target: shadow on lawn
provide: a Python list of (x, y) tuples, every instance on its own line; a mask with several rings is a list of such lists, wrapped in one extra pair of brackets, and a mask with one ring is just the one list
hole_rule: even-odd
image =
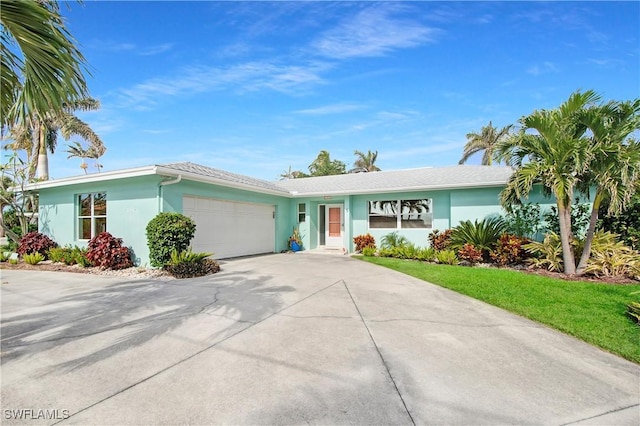
[[(204, 313), (211, 315), (208, 320), (212, 325), (211, 334), (200, 339), (197, 343), (209, 343), (247, 327), (281, 308), (283, 304), (280, 293), (295, 290), (287, 286), (274, 287), (267, 285), (272, 277), (267, 275), (246, 279), (241, 271), (198, 278), (166, 282), (150, 280), (121, 282), (94, 290), (61, 297), (30, 313), (10, 315), (3, 319), (1, 327), (1, 363), (36, 354), (68, 344), (78, 345), (79, 357), (51, 367), (48, 371), (67, 371), (94, 364), (129, 348), (141, 345), (178, 327), (191, 317)], [(83, 347), (82, 339), (114, 331), (115, 335), (104, 334), (104, 342), (94, 341)], [(225, 327), (220, 325), (221, 316), (235, 322)]]

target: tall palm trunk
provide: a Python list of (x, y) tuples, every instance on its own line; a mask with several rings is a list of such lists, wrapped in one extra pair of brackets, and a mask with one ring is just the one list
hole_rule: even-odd
[(47, 143), (46, 138), (46, 130), (45, 126), (41, 125), (39, 127), (39, 132), (38, 136), (39, 140), (38, 154), (36, 170), (36, 177), (41, 180), (49, 180), (48, 165)]
[(571, 217), (570, 208), (563, 200), (558, 199), (557, 203), (559, 220), (561, 244), (562, 248), (564, 268), (564, 273), (568, 275), (575, 275), (576, 271), (574, 251), (572, 244)]
[(580, 275), (584, 274), (591, 253), (591, 249), (599, 212), (603, 197), (603, 192), (599, 189), (598, 189), (595, 196), (592, 208), (589, 225), (585, 238), (585, 241), (583, 251), (577, 267), (576, 274)]

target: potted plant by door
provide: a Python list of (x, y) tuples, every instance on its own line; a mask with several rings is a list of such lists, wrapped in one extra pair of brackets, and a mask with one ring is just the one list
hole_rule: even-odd
[(302, 250), (302, 239), (299, 233), (298, 227), (294, 227), (293, 230), (292, 234), (289, 238), (288, 244), (291, 251), (295, 253)]

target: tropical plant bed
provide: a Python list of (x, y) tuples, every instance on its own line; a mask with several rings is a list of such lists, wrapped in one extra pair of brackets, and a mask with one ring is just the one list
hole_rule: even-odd
[(640, 327), (626, 315), (628, 305), (640, 299), (640, 282), (613, 283), (598, 281), (580, 281), (561, 279), (539, 271), (535, 273), (503, 268), (485, 268), (444, 265), (402, 259), (357, 256), (362, 260), (383, 266), (466, 295), (547, 325), (632, 361), (640, 364)]

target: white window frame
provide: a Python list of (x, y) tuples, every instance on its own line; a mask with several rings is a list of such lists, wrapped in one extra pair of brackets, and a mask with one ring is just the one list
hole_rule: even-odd
[[(391, 230), (414, 229), (433, 229), (433, 198), (417, 198), (410, 201), (421, 200), (427, 200), (429, 203), (429, 212), (426, 214), (431, 214), (431, 226), (419, 227), (414, 228), (410, 227), (402, 227), (403, 214), (402, 211), (402, 201), (405, 201), (409, 199), (399, 199), (369, 200), (367, 202), (367, 226), (369, 230)], [(396, 222), (395, 227), (371, 227), (371, 216), (370, 207), (372, 202), (395, 202), (395, 214)], [(392, 217), (389, 215), (380, 215), (380, 217)]]
[[(83, 193), (76, 194), (77, 205), (76, 208), (76, 216), (77, 236), (79, 241), (87, 241), (90, 239), (83, 238), (82, 231), (80, 224), (81, 220), (86, 219), (90, 219), (91, 228), (90, 232), (91, 234), (91, 238), (95, 237), (98, 233), (96, 229), (96, 219), (105, 218), (105, 230), (106, 232), (107, 216), (107, 194), (104, 190), (99, 192)], [(95, 196), (100, 194), (104, 195), (105, 207), (105, 214), (103, 215), (96, 214), (95, 209)], [(90, 206), (91, 210), (89, 216), (81, 215), (81, 197), (89, 195), (91, 200)]]
[[(297, 208), (298, 219), (298, 223), (301, 223), (306, 222), (306, 203), (298, 203)], [(302, 211), (301, 209), (302, 206)]]

